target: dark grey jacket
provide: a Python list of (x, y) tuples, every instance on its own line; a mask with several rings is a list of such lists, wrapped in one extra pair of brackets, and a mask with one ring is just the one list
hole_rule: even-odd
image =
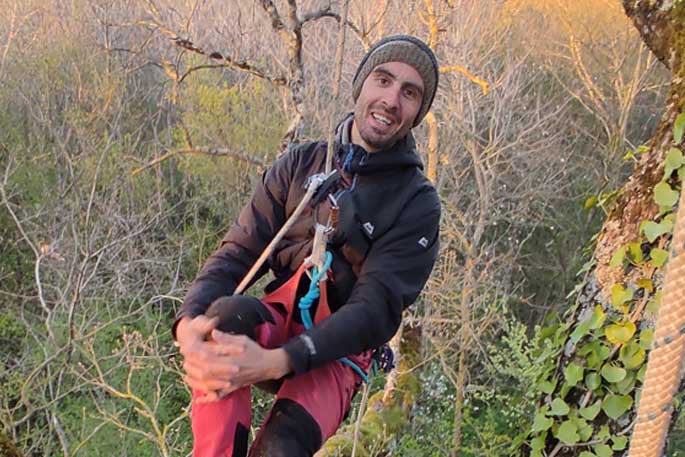
[[(342, 239), (328, 245), (334, 256), (333, 269), (334, 282), (327, 285), (332, 315), (311, 329), (287, 342), (284, 347), (298, 373), (320, 366), (330, 361), (380, 346), (391, 338), (400, 324), (402, 310), (414, 302), (427, 281), (437, 256), (440, 205), (436, 190), (424, 176), (412, 135), (408, 135), (388, 150), (369, 154), (358, 145), (336, 144), (336, 165), (343, 177), (333, 193), (346, 204), (341, 205), (341, 218), (350, 221)], [(262, 177), (251, 199), (223, 240), (218, 250), (210, 256), (190, 287), (177, 317), (202, 315), (216, 298), (231, 294), (268, 243), (294, 210), (305, 193), (305, 183), (310, 176), (324, 171), (326, 143), (307, 143), (294, 148), (282, 155)], [(274, 290), (286, 281), (298, 268), (311, 249), (315, 219), (326, 222), (330, 206), (326, 200), (317, 209), (307, 208), (277, 247), (256, 278), (271, 270), (276, 278), (265, 288), (267, 292)]]

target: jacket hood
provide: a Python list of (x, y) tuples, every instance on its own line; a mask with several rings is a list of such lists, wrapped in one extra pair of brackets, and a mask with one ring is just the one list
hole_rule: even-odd
[(361, 175), (407, 168), (416, 168), (423, 169), (423, 164), (416, 150), (416, 145), (411, 131), (388, 149), (372, 153), (367, 152), (362, 146), (351, 143), (351, 130), (353, 122), (353, 113), (349, 113), (341, 123), (336, 127), (335, 142), (335, 148), (339, 162), (347, 172)]

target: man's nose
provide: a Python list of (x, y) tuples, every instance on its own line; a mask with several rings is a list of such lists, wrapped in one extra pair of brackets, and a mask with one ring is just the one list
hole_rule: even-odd
[(386, 109), (391, 112), (395, 111), (399, 109), (400, 97), (400, 93), (399, 89), (393, 86), (389, 88), (385, 91), (383, 99), (386, 105)]

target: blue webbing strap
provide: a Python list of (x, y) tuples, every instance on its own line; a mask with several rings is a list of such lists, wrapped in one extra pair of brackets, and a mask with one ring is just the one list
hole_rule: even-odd
[[(332, 262), (332, 254), (327, 251), (324, 266), (320, 272), (316, 266), (313, 267), (310, 286), (308, 291), (299, 301), (298, 306), (305, 329), (310, 329), (313, 325), (311, 315), (309, 311), (314, 301), (318, 299), (320, 295), (319, 285), (321, 278), (328, 270)], [(369, 383), (368, 375), (355, 363), (346, 357), (341, 357), (339, 361), (353, 369), (362, 379), (365, 383)]]

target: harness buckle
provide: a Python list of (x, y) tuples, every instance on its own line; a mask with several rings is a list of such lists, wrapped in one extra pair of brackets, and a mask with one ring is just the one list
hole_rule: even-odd
[[(315, 229), (315, 233), (312, 245), (312, 254), (304, 259), (305, 268), (305, 272), (311, 280), (312, 278), (311, 267), (316, 267), (320, 273), (325, 266), (326, 262), (327, 232), (329, 228), (321, 224), (317, 223)], [(325, 274), (321, 277), (325, 280)]]

